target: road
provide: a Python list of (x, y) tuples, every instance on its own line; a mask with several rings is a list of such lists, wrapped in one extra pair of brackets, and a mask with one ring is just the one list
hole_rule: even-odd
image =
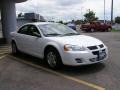
[(0, 29), (0, 38), (2, 38), (2, 31)]
[[(1, 59), (0, 60), (0, 90), (6, 90), (10, 89), (19, 90), (67, 90), (65, 89), (72, 90), (105, 90), (103, 89), (110, 90), (119, 90), (120, 86), (120, 59), (120, 33), (104, 32), (100, 32), (98, 33), (81, 33), (91, 36), (93, 36), (100, 39), (101, 40), (108, 46), (109, 52), (109, 59), (103, 63), (96, 64), (92, 65), (75, 67), (65, 66), (60, 70), (54, 71), (52, 69), (52, 71), (39, 59), (25, 54), (21, 54), (17, 56), (14, 56), (10, 54), (10, 51), (5, 51), (8, 52), (8, 55)], [(4, 47), (1, 47), (0, 51), (3, 52), (1, 49)], [(1, 56), (3, 56), (2, 53)]]

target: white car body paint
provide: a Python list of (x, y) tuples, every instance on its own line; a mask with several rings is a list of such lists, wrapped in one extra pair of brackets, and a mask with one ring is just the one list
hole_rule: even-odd
[[(43, 35), (38, 27), (39, 24), (47, 24), (45, 23), (30, 23), (31, 26), (31, 24), (36, 26), (39, 30), (41, 34), (41, 37), (38, 37), (26, 35), (17, 33), (17, 30), (16, 32), (12, 32), (11, 34), (12, 38), (12, 40), (14, 40), (16, 44), (18, 49), (21, 51), (31, 55), (34, 56), (38, 57), (42, 59), (44, 58), (44, 51), (47, 46), (50, 45), (56, 48), (58, 51), (62, 59), (63, 64), (68, 65), (75, 66), (91, 64), (101, 62), (108, 59), (108, 50), (106, 45), (101, 41), (100, 40), (90, 36), (82, 35), (65, 36), (61, 37), (47, 37), (43, 36)], [(64, 45), (66, 45), (67, 44), (72, 45), (83, 46), (87, 49), (84, 51), (64, 51)], [(89, 60), (92, 58), (96, 58), (99, 56), (97, 55), (93, 55), (92, 51), (102, 51), (100, 50), (105, 50), (106, 54), (106, 57), (104, 59), (92, 62)], [(98, 48), (99, 49), (92, 50), (88, 50), (90, 49), (86, 48), (90, 46), (97, 46)], [(77, 59), (75, 58), (83, 60), (82, 61), (82, 63), (78, 63), (75, 59)], [(104, 46), (103, 48), (98, 47), (99, 45), (100, 45), (103, 44)], [(28, 25), (30, 24), (25, 24)]]

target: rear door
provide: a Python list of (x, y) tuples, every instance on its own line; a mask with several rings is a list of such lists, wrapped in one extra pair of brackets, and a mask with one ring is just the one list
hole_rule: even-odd
[(16, 37), (16, 41), (18, 49), (20, 49), (22, 51), (26, 52), (27, 48), (27, 46), (28, 40), (27, 42), (28, 33), (29, 25), (24, 25), (26, 26), (21, 27), (17, 33), (18, 33)]

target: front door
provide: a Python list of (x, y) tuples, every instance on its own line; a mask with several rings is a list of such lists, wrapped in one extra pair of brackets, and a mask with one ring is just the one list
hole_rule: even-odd
[(28, 32), (29, 35), (27, 40), (28, 44), (27, 42), (28, 49), (28, 53), (29, 53), (38, 57), (42, 57), (42, 48), (43, 38), (41, 37), (36, 36), (34, 33), (36, 33), (40, 35), (40, 33), (36, 26), (32, 25), (30, 25)]

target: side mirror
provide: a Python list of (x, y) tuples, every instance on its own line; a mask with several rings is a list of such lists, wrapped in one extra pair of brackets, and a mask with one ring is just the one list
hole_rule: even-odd
[(39, 37), (41, 37), (41, 35), (36, 32), (33, 32), (33, 35)]

